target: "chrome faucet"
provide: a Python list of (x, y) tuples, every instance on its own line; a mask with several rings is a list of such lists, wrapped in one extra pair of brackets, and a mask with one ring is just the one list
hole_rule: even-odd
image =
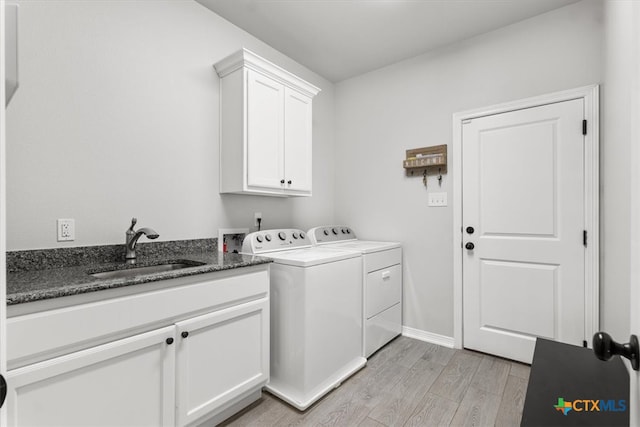
[(155, 239), (159, 237), (159, 234), (151, 228), (141, 228), (136, 231), (135, 232), (134, 227), (137, 222), (137, 218), (132, 218), (131, 224), (130, 228), (126, 232), (126, 261), (129, 263), (135, 263), (136, 257), (136, 245), (138, 240), (142, 235), (146, 235), (148, 239)]

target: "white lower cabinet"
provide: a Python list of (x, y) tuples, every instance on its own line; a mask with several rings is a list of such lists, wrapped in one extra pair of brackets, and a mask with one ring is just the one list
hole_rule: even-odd
[[(27, 355), (20, 347), (8, 364), (19, 365), (8, 371), (7, 413), (9, 426), (179, 426), (196, 425), (204, 422), (211, 425), (223, 420), (260, 397), (262, 388), (269, 381), (269, 268), (264, 266), (251, 269), (248, 274), (211, 274), (202, 281), (175, 279), (177, 287), (13, 317), (7, 325), (8, 336), (26, 348), (29, 341), (57, 333), (62, 347), (57, 347), (42, 338), (42, 345), (29, 347), (35, 356)], [(143, 329), (143, 324), (155, 325), (150, 331), (132, 334), (125, 331)], [(108, 331), (111, 341), (100, 335), (98, 331)], [(88, 335), (93, 337), (94, 345), (81, 338)], [(36, 363), (20, 364), (20, 360), (36, 360)], [(133, 314), (146, 311), (142, 317)], [(73, 324), (73, 330), (63, 328)], [(182, 307), (184, 315), (175, 307)]]
[(138, 335), (10, 371), (7, 380), (10, 386), (8, 400), (8, 425), (15, 426), (174, 426), (174, 392), (175, 346), (168, 345), (166, 340), (174, 340), (175, 327), (168, 327)]
[(269, 302), (265, 299), (205, 315), (178, 323), (177, 328), (178, 341), (177, 352), (177, 424), (182, 426), (190, 424), (217, 409), (223, 408), (235, 399), (266, 383), (269, 371), (269, 344), (265, 329), (269, 323)]

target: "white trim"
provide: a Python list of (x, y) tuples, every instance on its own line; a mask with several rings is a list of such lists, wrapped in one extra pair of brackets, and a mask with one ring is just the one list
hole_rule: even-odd
[(454, 338), (430, 332), (408, 327), (404, 326), (402, 328), (402, 335), (407, 337), (434, 344), (450, 348), (454, 348)]
[(243, 47), (241, 50), (230, 55), (215, 63), (214, 67), (220, 78), (222, 78), (231, 73), (244, 67), (258, 72), (295, 90), (303, 93), (309, 97), (312, 98), (319, 93), (321, 89), (271, 62), (249, 50)]
[(453, 245), (454, 348), (463, 348), (462, 265), (462, 168), (462, 121), (522, 109), (582, 98), (585, 106), (584, 116), (588, 122), (588, 130), (585, 140), (585, 228), (588, 232), (588, 245), (585, 251), (585, 339), (590, 346), (593, 334), (599, 330), (599, 85), (592, 85), (578, 88), (457, 113), (453, 113), (453, 136), (451, 166), (453, 170)]
[[(0, 49), (0, 373), (7, 379), (7, 358), (6, 345), (7, 341), (6, 330), (6, 132), (5, 134), (6, 124), (5, 85), (5, 50), (3, 45)], [(0, 34), (5, 34), (5, 3), (4, 0), (0, 2)], [(6, 409), (8, 404), (5, 400), (5, 404), (0, 409), (0, 425), (7, 425), (7, 413)], [(2, 43), (4, 44), (4, 37)]]

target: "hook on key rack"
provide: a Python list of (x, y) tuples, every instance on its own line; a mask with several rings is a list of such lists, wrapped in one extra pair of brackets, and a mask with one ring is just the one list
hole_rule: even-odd
[(440, 187), (442, 184), (442, 177), (441, 168), (438, 169), (439, 173), (438, 179), (439, 185)]
[(426, 188), (427, 186), (427, 170), (425, 169), (423, 173), (423, 183)]

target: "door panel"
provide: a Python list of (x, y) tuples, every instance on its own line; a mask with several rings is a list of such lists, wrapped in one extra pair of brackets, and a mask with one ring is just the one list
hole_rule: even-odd
[(174, 347), (165, 343), (168, 338), (174, 339), (174, 326), (160, 329), (13, 370), (9, 372), (8, 425), (41, 426), (122, 426), (126, 425), (145, 426), (170, 426), (174, 424), (174, 398), (175, 394), (174, 371)]
[(310, 192), (312, 187), (312, 99), (286, 87), (285, 92), (285, 161), (286, 186), (287, 190)]
[(221, 408), (236, 398), (262, 384), (266, 383), (269, 377), (269, 300), (265, 298), (211, 313), (177, 323), (178, 346), (177, 361), (177, 425), (182, 426), (193, 423), (203, 416), (210, 416), (216, 408)]
[(279, 189), (284, 188), (280, 181), (284, 178), (283, 151), (284, 124), (283, 119), (284, 86), (251, 70), (248, 73), (247, 115), (248, 127), (247, 142), (248, 146), (247, 151), (247, 185), (251, 187), (262, 187)]
[(463, 227), (473, 226), (474, 234), (463, 233), (464, 243), (473, 243), (474, 249), (463, 249), (463, 306), (464, 346), (469, 348), (531, 363), (536, 336), (581, 345), (584, 338), (584, 248), (582, 238), (584, 227), (584, 207), (583, 136), (581, 130), (583, 115), (583, 100), (579, 99), (474, 119), (463, 126)]
[[(554, 136), (557, 132), (555, 121), (546, 121), (538, 123), (524, 123), (502, 128), (482, 130), (480, 136), (480, 181), (483, 194), (479, 199), (481, 228), (485, 234), (545, 236), (555, 236), (556, 226), (556, 197), (557, 179), (555, 155), (557, 148)], [(526, 134), (528, 138), (520, 138), (521, 134)], [(509, 158), (504, 159), (508, 152)]]

